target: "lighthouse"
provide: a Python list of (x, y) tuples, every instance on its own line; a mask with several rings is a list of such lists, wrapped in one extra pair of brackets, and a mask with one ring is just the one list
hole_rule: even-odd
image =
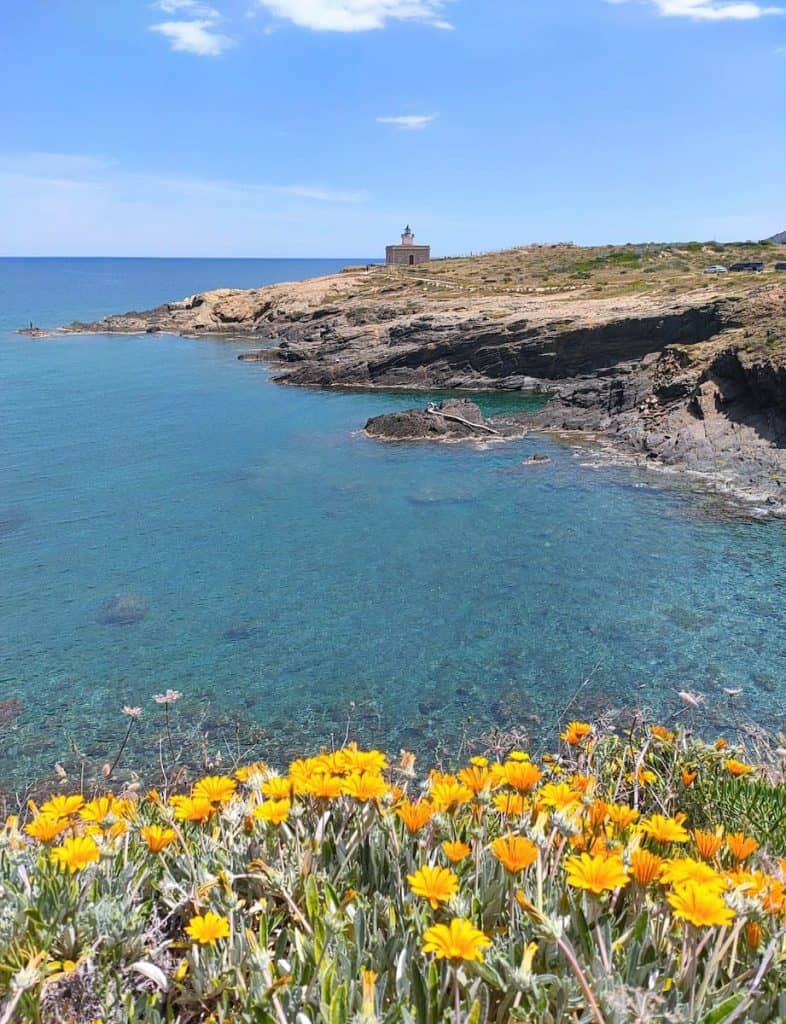
[(386, 265), (411, 266), (430, 260), (430, 245), (415, 244), (415, 235), (408, 224), (401, 236), (401, 243), (387, 246), (386, 251)]

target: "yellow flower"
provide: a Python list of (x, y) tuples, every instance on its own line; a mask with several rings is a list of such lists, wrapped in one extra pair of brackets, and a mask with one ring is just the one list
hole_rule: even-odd
[(302, 789), (303, 793), (321, 799), (336, 799), (342, 794), (344, 782), (343, 778), (339, 776), (320, 772), (313, 775), (303, 784)]
[(640, 886), (646, 886), (659, 878), (663, 863), (662, 858), (646, 850), (639, 849), (630, 854), (631, 871), (634, 879)]
[(568, 725), (563, 733), (559, 737), (572, 746), (578, 745), (592, 730), (592, 726), (587, 723), (576, 721), (572, 721)]
[(490, 846), (494, 856), (508, 871), (515, 874), (519, 872), (537, 860), (538, 853), (537, 846), (526, 837), (516, 836), (508, 836), (495, 839)]
[[(266, 797), (273, 799), (290, 799), (292, 795), (292, 781), (287, 777), (273, 776), (262, 783), (261, 790)], [(325, 777), (323, 773), (320, 777)]]
[(51, 860), (73, 873), (81, 870), (99, 859), (99, 848), (92, 837), (70, 837), (65, 839), (62, 845), (53, 849), (50, 854)]
[(278, 825), (287, 820), (291, 807), (291, 802), (287, 799), (280, 800), (268, 800), (257, 806), (254, 810), (253, 815), (256, 820), (263, 820)]
[(197, 915), (191, 918), (189, 924), (185, 929), (186, 932), (193, 941), (202, 944), (214, 944), (217, 940), (228, 937), (230, 933), (229, 920), (210, 911), (203, 915)]
[(366, 802), (379, 799), (387, 794), (389, 788), (383, 777), (372, 771), (367, 771), (360, 773), (353, 773), (343, 781), (343, 792), (347, 795), (360, 802)]
[(564, 783), (548, 783), (543, 786), (538, 794), (540, 802), (546, 806), (551, 807), (560, 812), (564, 812), (573, 808), (580, 803), (580, 798), (573, 786)]
[(269, 770), (269, 766), (263, 762), (258, 761), (241, 767), (236, 770), (234, 774), (236, 779), (243, 783), (248, 782), (254, 776), (264, 776)]
[(78, 794), (72, 795), (58, 795), (45, 802), (40, 809), (41, 813), (50, 815), (54, 817), (66, 817), (77, 812), (84, 805), (84, 800), (82, 796)]
[(464, 784), (457, 781), (444, 780), (431, 783), (430, 789), (430, 797), (436, 808), (440, 810), (448, 810), (471, 800), (473, 795), (472, 790)]
[(507, 784), (520, 792), (527, 792), (534, 788), (542, 777), (542, 770), (530, 761), (523, 761), (509, 760), (501, 765), (494, 765), (491, 771), (498, 782)]
[(444, 852), (448, 859), (453, 863), (458, 863), (467, 857), (471, 852), (471, 847), (463, 842), (459, 841), (445, 841), (441, 844)]
[(174, 814), (177, 820), (185, 821), (206, 822), (216, 810), (210, 800), (205, 797), (174, 796), (170, 800), (170, 804), (175, 807)]
[(722, 828), (715, 832), (710, 832), (699, 830), (694, 830), (693, 837), (700, 856), (705, 860), (712, 860), (718, 852), (723, 842)]
[(473, 765), (459, 770), (458, 777), (459, 781), (468, 787), (476, 795), (499, 784), (486, 765)]
[(617, 889), (627, 884), (630, 879), (620, 856), (603, 854), (593, 855), (584, 853), (579, 856), (572, 856), (566, 859), (567, 882), (570, 886), (587, 890), (596, 894)]
[(414, 834), (426, 825), (431, 819), (435, 812), (434, 806), (428, 801), (423, 800), (413, 803), (408, 800), (403, 800), (395, 812), (400, 818), (409, 832)]
[(656, 814), (642, 820), (640, 827), (643, 832), (655, 841), (663, 843), (680, 843), (687, 842), (689, 838), (688, 833), (680, 822), (676, 818), (666, 817), (662, 815)]
[(362, 996), (361, 1015), (360, 1019), (367, 1021), (376, 1021), (375, 1008), (375, 987), (378, 976), (377, 972), (365, 968), (361, 968), (361, 986)]
[(97, 798), (84, 805), (79, 812), (80, 818), (86, 822), (103, 823), (109, 817), (119, 818), (128, 814), (131, 806), (130, 801), (116, 799), (111, 793)]
[(674, 912), (674, 916), (685, 920), (698, 927), (725, 926), (731, 923), (735, 913), (727, 905), (719, 893), (696, 882), (686, 882), (681, 885), (676, 886), (673, 892), (668, 894), (667, 899)]
[(493, 804), (498, 811), (503, 814), (514, 815), (520, 815), (526, 812), (530, 806), (529, 801), (521, 794), (517, 792), (507, 793), (496, 794), (493, 798)]
[(159, 853), (168, 845), (176, 839), (177, 834), (172, 828), (164, 828), (156, 824), (143, 827), (140, 831), (141, 838), (145, 841), (150, 851), (154, 853)]
[(377, 774), (387, 767), (387, 757), (381, 752), (376, 750), (364, 751), (358, 749), (357, 744), (353, 743), (335, 753), (334, 758), (336, 770), (357, 774), (369, 773)]
[(709, 890), (718, 891), (724, 889), (724, 880), (716, 871), (704, 862), (690, 858), (674, 858), (666, 861), (662, 870), (661, 881), (676, 887), (687, 883), (699, 885)]
[(55, 838), (62, 832), (69, 828), (69, 822), (58, 816), (42, 812), (37, 815), (25, 826), (24, 830), (27, 834), (36, 839), (43, 842), (48, 842)]
[(746, 837), (741, 831), (727, 836), (726, 841), (726, 846), (736, 861), (740, 861), (744, 860), (758, 848), (758, 844), (756, 840), (750, 837)]
[(438, 959), (443, 958), (454, 962), (465, 961), (483, 961), (483, 951), (492, 944), (485, 934), (477, 929), (467, 919), (453, 918), (449, 926), (442, 924), (434, 925), (425, 932), (423, 953), (434, 953)]
[(458, 890), (458, 880), (456, 875), (449, 869), (437, 866), (423, 866), (413, 874), (407, 876), (412, 892), (428, 901), (433, 909), (437, 909), (440, 903), (448, 901)]
[(624, 804), (610, 804), (607, 809), (608, 817), (617, 827), (621, 831), (623, 831), (635, 822), (639, 815), (639, 811)]
[(223, 804), (229, 801), (234, 795), (237, 785), (237, 781), (227, 776), (207, 776), (196, 783), (192, 790), (192, 797), (197, 800), (203, 799), (215, 804)]
[(735, 758), (729, 758), (724, 761), (724, 766), (732, 775), (739, 776), (745, 775), (754, 771), (753, 767)]

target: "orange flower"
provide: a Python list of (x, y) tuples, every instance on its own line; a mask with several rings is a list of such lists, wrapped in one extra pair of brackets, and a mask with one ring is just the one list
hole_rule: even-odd
[(509, 872), (516, 874), (537, 860), (538, 854), (537, 846), (526, 837), (509, 835), (511, 836), (501, 837), (494, 840), (491, 845), (491, 849), (494, 856)]
[(428, 824), (435, 812), (435, 808), (429, 801), (423, 800), (413, 803), (408, 800), (404, 800), (395, 811), (409, 832), (413, 834)]
[(236, 770), (234, 774), (236, 779), (243, 783), (247, 782), (254, 776), (263, 776), (269, 771), (269, 767), (266, 763), (257, 761), (248, 765), (242, 766)]
[(673, 741), (675, 737), (675, 733), (660, 725), (654, 725), (650, 727), (650, 733), (657, 738), (667, 742)]
[(746, 925), (744, 931), (746, 943), (750, 949), (755, 951), (761, 943), (761, 927), (757, 922), (749, 921)]
[(608, 855), (604, 853), (593, 855), (584, 853), (579, 856), (572, 856), (566, 859), (567, 883), (572, 887), (585, 889), (598, 895), (606, 891), (611, 891), (626, 885), (629, 881), (628, 874), (619, 855)]
[(609, 806), (604, 800), (595, 799), (585, 812), (587, 826), (591, 831), (595, 831), (603, 825), (608, 815)]
[(539, 782), (543, 774), (540, 768), (529, 761), (509, 760), (501, 765), (493, 765), (492, 772), (499, 783), (505, 783), (520, 792), (528, 792)]
[(572, 746), (580, 744), (585, 737), (592, 732), (592, 726), (587, 723), (576, 721), (572, 721), (568, 725), (563, 733), (559, 737)]
[(641, 886), (646, 886), (657, 880), (660, 875), (663, 863), (662, 858), (646, 850), (638, 849), (633, 852), (630, 857), (631, 869), (635, 881)]
[(440, 902), (447, 902), (458, 890), (458, 878), (453, 872), (446, 868), (438, 866), (423, 866), (413, 874), (407, 876), (412, 892), (428, 901), (433, 909), (438, 909)]
[(365, 751), (358, 749), (357, 744), (353, 743), (333, 754), (336, 770), (358, 774), (368, 773), (377, 774), (387, 767), (387, 758), (385, 754), (377, 750)]
[(693, 836), (699, 855), (706, 860), (712, 860), (718, 852), (722, 844), (722, 828), (719, 832), (712, 833), (694, 829)]
[(438, 959), (443, 958), (456, 962), (463, 961), (483, 961), (482, 950), (490, 946), (491, 942), (484, 933), (475, 928), (469, 920), (454, 918), (448, 926), (441, 924), (435, 925), (428, 929), (424, 935), (425, 943), (423, 947), (423, 953), (434, 953)]
[(741, 831), (727, 836), (725, 845), (736, 861), (742, 861), (746, 859), (758, 848), (758, 844), (756, 840), (750, 837), (746, 837)]
[(722, 750), (728, 748), (728, 741), (723, 737), (719, 737), (715, 742), (715, 748), (718, 750)]
[(164, 828), (156, 824), (143, 827), (140, 831), (141, 838), (145, 841), (150, 851), (154, 853), (159, 853), (167, 846), (176, 839), (177, 834), (172, 828)]
[(698, 776), (698, 772), (694, 770), (690, 770), (684, 767), (681, 771), (681, 776), (683, 784), (687, 787), (691, 786)]
[(735, 758), (729, 758), (724, 761), (724, 766), (733, 776), (740, 776), (752, 773), (754, 769), (749, 765)]
[(668, 901), (673, 908), (674, 916), (687, 921), (698, 927), (725, 926), (731, 923), (734, 917), (734, 912), (725, 902), (719, 893), (694, 882), (687, 882), (676, 887), (674, 891), (667, 896)]
[(453, 863), (458, 863), (467, 857), (471, 852), (471, 847), (460, 841), (444, 841), (442, 844), (442, 849), (449, 860)]

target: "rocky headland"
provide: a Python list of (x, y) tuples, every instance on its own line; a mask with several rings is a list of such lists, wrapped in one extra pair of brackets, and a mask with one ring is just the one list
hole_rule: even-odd
[[(70, 325), (67, 331), (170, 333), (259, 339), (260, 348), (239, 358), (270, 363), (276, 380), (286, 384), (331, 387), (548, 391), (555, 396), (542, 410), (518, 423), (520, 429), (588, 431), (611, 440), (619, 449), (647, 461), (692, 474), (770, 514), (786, 514), (786, 275), (773, 269), (784, 250), (771, 243), (739, 246), (691, 243), (583, 249), (569, 245), (527, 248), (465, 259), (438, 260), (411, 268), (356, 268), (328, 277), (243, 291), (219, 288), (153, 309)], [(418, 416), (366, 427), (372, 436), (455, 438), (486, 433), (420, 409)], [(764, 259), (766, 272), (703, 274), (705, 266)], [(485, 426), (504, 435), (512, 426), (484, 420)]]

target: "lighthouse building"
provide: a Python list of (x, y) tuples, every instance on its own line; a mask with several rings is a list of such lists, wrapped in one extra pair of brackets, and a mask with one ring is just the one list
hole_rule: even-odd
[(394, 265), (412, 266), (430, 260), (430, 245), (415, 244), (415, 236), (408, 224), (401, 236), (401, 244), (386, 246), (386, 264)]

